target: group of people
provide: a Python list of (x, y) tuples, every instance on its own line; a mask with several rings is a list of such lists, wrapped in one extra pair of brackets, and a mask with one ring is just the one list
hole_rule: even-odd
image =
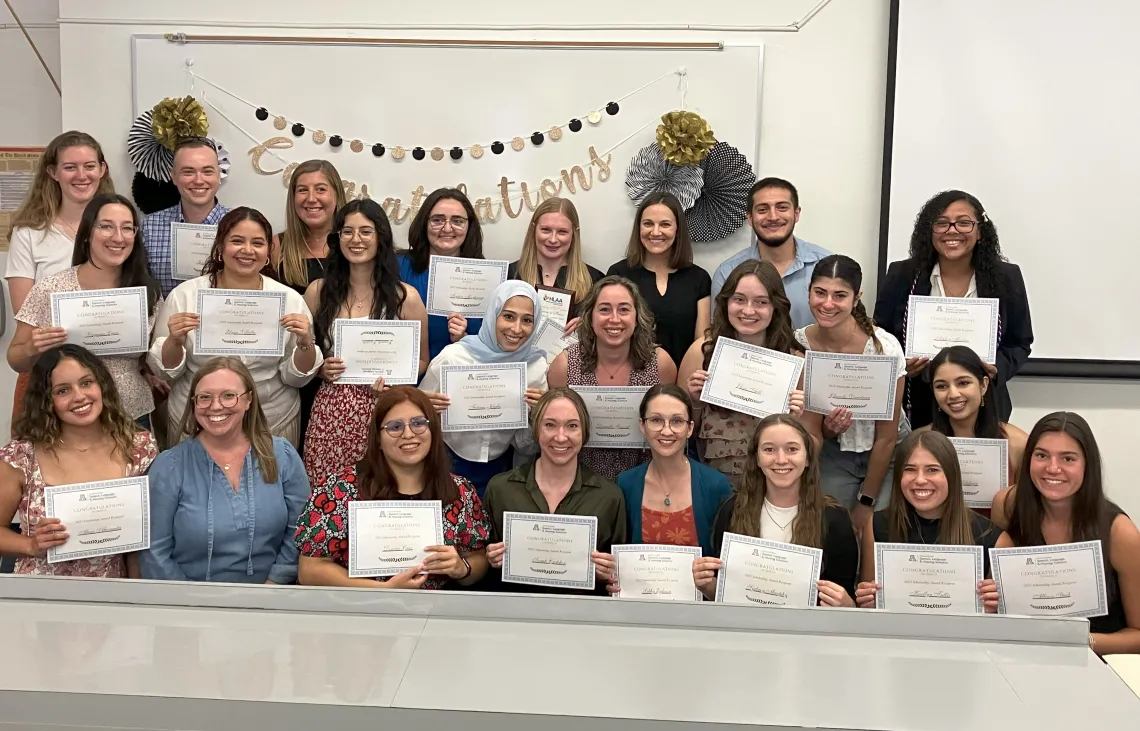
[[(769, 177), (754, 185), (747, 214), (757, 242), (724, 262), (712, 276), (695, 264), (683, 208), (670, 193), (652, 193), (636, 209), (625, 257), (604, 273), (584, 262), (579, 216), (570, 200), (553, 197), (536, 206), (518, 257), (478, 318), (426, 314), (430, 257), (483, 258), (483, 231), (470, 201), (457, 189), (439, 189), (428, 195), (409, 226), (407, 251), (396, 252), (388, 218), (374, 200), (345, 200), (341, 178), (327, 160), (306, 161), (293, 172), (286, 204), (286, 229), (276, 237), (264, 215), (247, 207), (226, 210), (216, 199), (221, 170), (209, 140), (184, 139), (175, 150), (172, 175), (181, 203), (142, 218), (129, 200), (115, 194), (100, 146), (87, 135), (69, 131), (47, 148), (13, 231), (7, 277), (18, 324), (7, 359), (20, 376), (10, 443), (0, 451), (0, 522), (19, 518), (19, 529), (0, 529), (0, 553), (17, 555), (16, 572), (153, 579), (429, 589), (448, 586), (521, 591), (531, 587), (501, 582), (506, 511), (597, 517), (597, 593), (618, 592), (614, 545), (637, 543), (700, 546), (693, 586), (712, 599), (725, 531), (823, 549), (818, 603), (827, 606), (875, 606), (874, 542), (1030, 546), (1101, 539), (1110, 613), (1092, 620), (1091, 646), (1099, 653), (1140, 652), (1140, 531), (1104, 493), (1099, 451), (1086, 421), (1072, 413), (1049, 414), (1028, 433), (1013, 425), (1007, 384), (1029, 357), (1033, 331), (1021, 271), (1002, 257), (996, 226), (979, 200), (961, 190), (938, 193), (917, 214), (908, 259), (890, 265), (871, 316), (864, 304), (860, 263), (794, 236), (801, 210), (795, 186)], [(824, 415), (806, 410), (802, 379), (788, 400), (788, 413), (761, 418), (700, 401), (717, 341), (723, 337), (801, 358), (809, 351), (885, 355), (898, 359), (895, 413), (871, 422), (839, 407)], [(68, 541), (68, 527), (45, 515), (43, 487), (148, 473), (151, 493), (151, 546), (135, 554), (48, 564), (45, 552)], [(349, 504), (354, 500), (441, 500), (444, 542), (428, 548), (424, 563), (385, 580), (349, 578)], [(145, 355), (95, 357), (51, 324), (51, 292), (146, 287), (154, 340)], [(283, 356), (211, 357), (195, 353), (197, 291), (210, 288), (282, 291), (286, 302)], [(525, 363), (528, 428), (443, 432), (441, 372), (447, 365)], [(420, 322), (419, 386), (338, 384), (346, 366), (334, 354), (335, 321), (346, 317)], [(994, 364), (959, 345), (929, 359), (904, 357), (910, 296), (998, 298), (998, 348)], [(647, 449), (588, 447), (592, 424), (578, 386), (645, 387), (638, 418)], [(985, 512), (966, 508), (958, 459), (950, 437), (1005, 439), (1009, 444), (1009, 485)], [(217, 224), (217, 235), (200, 277), (180, 282), (171, 275), (172, 223)], [(573, 292), (564, 350), (550, 354), (536, 342), (543, 316), (543, 287)], [(997, 586), (988, 578), (976, 588), (988, 612), (998, 606)]]

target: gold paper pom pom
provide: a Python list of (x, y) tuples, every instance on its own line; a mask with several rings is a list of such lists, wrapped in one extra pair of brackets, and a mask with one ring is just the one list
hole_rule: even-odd
[(553, 126), (548, 132), (549, 138), (553, 141), (559, 141), (563, 135), (562, 128), (558, 126)]
[(393, 159), (400, 160), (404, 158), (406, 153), (405, 148), (398, 146), (391, 150), (391, 156)]
[(592, 124), (596, 124), (600, 123), (601, 119), (601, 111), (595, 110), (589, 113), (587, 117), (588, 121)]
[(473, 144), (470, 149), (470, 154), (472, 158), (477, 159), (481, 158), (484, 154), (484, 148), (478, 144)]
[(444, 156), (444, 151), (439, 147), (434, 147), (431, 151), (431, 156), (434, 161), (441, 161)]
[(521, 137), (516, 136), (511, 142), (511, 148), (515, 151), (521, 151), (525, 148), (525, 143)]
[(286, 119), (282, 116), (275, 116), (273, 124), (276, 130), (284, 130), (287, 125)]
[(312, 135), (312, 139), (314, 143), (319, 144), (323, 144), (327, 139), (326, 133), (322, 130), (317, 129), (313, 131)]
[(166, 98), (153, 108), (152, 130), (158, 142), (169, 150), (173, 150), (179, 140), (191, 137), (204, 137), (208, 131), (208, 121), (205, 112), (199, 103), (191, 96), (180, 98)]
[(362, 141), (358, 139), (353, 139), (350, 144), (350, 149), (355, 153), (360, 153), (363, 149), (363, 145)]
[(662, 124), (656, 128), (656, 139), (664, 157), (668, 162), (678, 166), (689, 166), (699, 164), (717, 141), (707, 121), (693, 111), (671, 111), (662, 116)]

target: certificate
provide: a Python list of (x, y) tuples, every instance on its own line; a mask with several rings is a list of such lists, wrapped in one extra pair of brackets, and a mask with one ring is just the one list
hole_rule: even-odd
[(706, 381), (701, 393), (701, 401), (761, 418), (773, 413), (788, 413), (791, 393), (798, 383), (804, 359), (721, 336), (717, 341), (711, 358)]
[(967, 346), (987, 363), (996, 363), (997, 339), (999, 316), (999, 300), (995, 298), (953, 298), (917, 296), (911, 295), (908, 302), (905, 357), (932, 357), (945, 348), (957, 345)]
[(48, 486), (44, 488), (45, 516), (59, 519), (69, 535), (68, 540), (62, 545), (48, 549), (48, 562), (52, 563), (134, 552), (150, 548), (149, 478), (145, 475), (118, 479), (69, 485)]
[(822, 550), (726, 532), (723, 536), (721, 555), (722, 567), (719, 573), (715, 600), (720, 602), (752, 604), (764, 606), (815, 607), (817, 602), (817, 587), (822, 565)]
[(564, 337), (564, 325), (559, 325), (555, 322), (544, 318), (538, 327), (535, 343), (536, 347), (545, 352), (548, 363), (553, 361), (556, 356), (572, 344), (578, 341), (575, 333)]
[(894, 417), (897, 380), (900, 376), (898, 358), (890, 355), (860, 355), (823, 352), (810, 350), (806, 354), (804, 378), (806, 411), (826, 414), (837, 408), (849, 409), (856, 420), (889, 420)]
[(990, 549), (991, 567), (999, 594), (999, 614), (1096, 617), (1108, 614), (1108, 608), (1101, 540), (1085, 542), (1028, 547)]
[(987, 509), (991, 508), (992, 502), (997, 493), (1008, 486), (1009, 470), (1008, 441), (1004, 439), (988, 439), (951, 437), (959, 460), (962, 476), (962, 484), (965, 501), (968, 507)]
[(469, 317), (481, 317), (485, 315), (487, 298), (497, 286), (506, 280), (509, 263), (505, 260), (489, 260), (454, 257), (431, 256), (429, 262), (429, 274), (426, 305), (429, 315), (447, 316), (456, 313)]
[(279, 321), (286, 313), (286, 293), (281, 291), (257, 291), (202, 288), (197, 291), (196, 312), (201, 320), (200, 325), (194, 332), (194, 349), (197, 355), (238, 355), (279, 357), (284, 355), (286, 331)]
[(217, 226), (208, 224), (193, 224), (173, 222), (170, 231), (172, 278), (176, 280), (190, 280), (202, 275), (202, 270), (215, 242)]
[(345, 370), (336, 383), (370, 385), (382, 376), (386, 385), (415, 384), (419, 383), (420, 321), (400, 321), (338, 318), (334, 322), (334, 355), (344, 361)]
[(541, 300), (542, 319), (552, 321), (563, 330), (568, 322), (574, 295), (572, 291), (555, 287), (537, 286), (536, 290)]
[(349, 560), (348, 575), (353, 578), (391, 576), (422, 564), (427, 555), (425, 547), (444, 544), (441, 501), (363, 501), (353, 500), (348, 503)]
[(590, 437), (584, 447), (647, 449), (647, 442), (639, 427), (639, 406), (650, 387), (627, 387), (571, 386), (573, 390), (579, 393), (585, 403), (590, 419)]
[(145, 287), (116, 288), (118, 289), (54, 292), (50, 294), (52, 325), (66, 329), (68, 343), (80, 345), (97, 355), (120, 355), (142, 353), (149, 348), (149, 326), (147, 292)]
[(450, 405), (442, 414), (442, 431), (476, 431), (522, 429), (528, 427), (528, 410), (525, 398), (527, 376), (525, 363), (494, 363), (496, 364), (442, 366), (440, 370), (440, 390), (450, 398)]
[(876, 608), (897, 612), (926, 613), (984, 613), (983, 601), (977, 592), (977, 585), (984, 577), (984, 555), (982, 546), (927, 545), (875, 543), (875, 581), (881, 586), (876, 596)]
[(703, 596), (694, 584), (692, 564), (702, 553), (700, 546), (686, 546), (647, 544), (613, 545), (611, 551), (616, 561), (617, 583), (620, 588), (619, 598), (671, 601), (703, 601)]
[(501, 579), (505, 582), (552, 587), (560, 587), (593, 590), (595, 585), (595, 574), (591, 554), (596, 549), (598, 517), (503, 512), (503, 529), (505, 548)]

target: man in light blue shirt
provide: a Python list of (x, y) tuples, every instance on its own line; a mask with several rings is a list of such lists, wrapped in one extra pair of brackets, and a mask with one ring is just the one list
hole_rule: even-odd
[(747, 260), (758, 259), (771, 262), (781, 275), (787, 296), (791, 303), (791, 316), (794, 329), (804, 327), (814, 322), (808, 304), (808, 287), (815, 263), (832, 253), (820, 246), (795, 237), (793, 232), (801, 211), (795, 186), (786, 180), (770, 177), (758, 181), (751, 190), (748, 219), (757, 237), (757, 243), (732, 255), (717, 268), (712, 278), (712, 292), (715, 299), (734, 268)]

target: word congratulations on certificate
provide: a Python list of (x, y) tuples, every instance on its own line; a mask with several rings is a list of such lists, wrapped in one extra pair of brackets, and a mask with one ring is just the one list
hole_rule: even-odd
[(696, 588), (693, 577), (693, 562), (703, 554), (700, 546), (687, 546), (648, 544), (612, 545), (611, 552), (616, 562), (619, 598), (665, 601), (703, 601), (701, 591)]
[(880, 588), (876, 595), (876, 608), (897, 612), (926, 613), (983, 613), (983, 602), (977, 591), (977, 585), (984, 577), (984, 555), (982, 546), (926, 545), (875, 543), (875, 576)]
[(145, 352), (149, 345), (149, 327), (147, 289), (143, 286), (102, 290), (87, 290), (50, 293), (52, 325), (66, 330), (68, 343), (80, 345), (97, 355), (125, 355)]
[(639, 414), (640, 404), (650, 387), (571, 386), (582, 398), (590, 418), (590, 437), (585, 446), (603, 448), (647, 448), (647, 442), (639, 427), (640, 418)]
[(933, 357), (945, 348), (957, 345), (967, 346), (987, 363), (996, 363), (999, 316), (999, 300), (995, 298), (957, 298), (931, 297), (911, 295), (908, 302), (905, 357)]
[(427, 555), (425, 548), (444, 544), (441, 501), (363, 501), (355, 500), (348, 503), (349, 562), (348, 575), (352, 578), (362, 578), (391, 576), (422, 564)]
[(1097, 540), (1093, 541), (1042, 546), (990, 549), (992, 573), (999, 592), (999, 614), (1094, 617), (1107, 615), (1108, 611), (1102, 544)]
[(707, 377), (699, 400), (734, 411), (762, 418), (774, 413), (788, 413), (791, 393), (798, 383), (805, 359), (720, 336), (717, 340), (710, 362)]
[(448, 407), (442, 414), (442, 431), (477, 431), (522, 429), (528, 426), (528, 409), (525, 398), (527, 380), (526, 363), (494, 363), (496, 364), (441, 366), (440, 371), (440, 390), (451, 399)]
[(509, 262), (505, 260), (488, 260), (457, 257), (431, 256), (429, 262), (429, 271), (426, 306), (430, 315), (446, 316), (455, 313), (468, 317), (481, 317), (485, 314), (487, 299), (496, 287), (506, 280)]
[(172, 278), (176, 280), (186, 280), (193, 279), (201, 275), (216, 237), (217, 225), (172, 222), (170, 229)]
[(44, 490), (45, 516), (58, 518), (69, 534), (68, 540), (62, 545), (48, 549), (48, 562), (53, 563), (140, 551), (150, 548), (149, 480), (147, 475), (112, 480), (66, 485), (46, 486)]
[(1004, 439), (967, 438), (951, 437), (950, 439), (956, 450), (961, 471), (963, 495), (967, 506), (973, 508), (990, 509), (996, 494), (1008, 486), (1009, 472), (1008, 441)]
[(363, 319), (340, 319), (334, 320), (334, 355), (344, 362), (345, 370), (335, 383), (372, 385), (378, 378), (383, 378), (386, 385), (417, 384), (419, 380), (420, 338), (420, 321), (398, 321)]
[(218, 289), (198, 289), (196, 313), (200, 316), (200, 325), (194, 332), (195, 342), (194, 349), (197, 355), (239, 355), (281, 357), (284, 353), (286, 331), (280, 322), (286, 313), (286, 293), (282, 291), (261, 291)]
[(504, 554), (502, 581), (511, 583), (592, 590), (595, 585), (595, 574), (591, 554), (596, 550), (598, 523), (597, 516), (554, 515), (516, 512), (505, 512), (503, 516)]
[(715, 601), (763, 606), (813, 607), (817, 604), (818, 584), (822, 566), (822, 550), (726, 532), (723, 536), (721, 555), (722, 567), (718, 575)]
[(853, 418), (861, 420), (889, 420), (893, 418), (896, 401), (897, 379), (901, 376), (899, 358), (888, 355), (872, 355), (832, 353), (809, 350), (806, 355), (804, 378), (805, 392), (805, 411), (826, 414), (839, 407), (852, 411)]

